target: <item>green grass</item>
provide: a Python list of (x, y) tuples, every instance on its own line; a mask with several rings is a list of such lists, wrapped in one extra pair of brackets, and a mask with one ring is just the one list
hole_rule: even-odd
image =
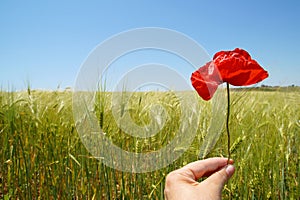
[[(182, 156), (169, 166), (157, 171), (137, 174), (117, 171), (104, 165), (92, 156), (85, 148), (78, 135), (74, 124), (72, 112), (72, 92), (52, 92), (30, 91), (26, 92), (0, 92), (0, 199), (148, 199), (163, 199), (165, 177), (169, 172), (197, 159), (200, 146), (209, 126), (210, 104), (199, 99), (203, 111), (199, 123), (198, 132), (191, 146)], [(236, 171), (233, 177), (225, 187), (223, 194), (224, 199), (300, 199), (300, 103), (300, 91), (296, 89), (290, 90), (281, 89), (273, 91), (232, 91), (232, 100), (230, 126), (232, 144), (231, 149), (232, 157), (235, 161)], [(130, 114), (137, 124), (142, 125), (149, 123), (149, 103), (157, 103), (163, 106), (169, 114), (165, 126), (157, 135), (144, 139), (138, 139), (124, 134), (115, 123), (110, 106), (111, 93), (97, 93), (97, 103), (95, 107), (99, 123), (109, 139), (119, 146), (129, 151), (144, 152), (156, 150), (166, 145), (173, 139), (178, 128), (181, 113), (178, 101), (171, 92), (159, 93), (135, 93), (130, 100)], [(215, 147), (208, 156), (227, 156), (227, 138), (224, 132)], [(191, 91), (185, 95), (197, 95)], [(120, 111), (125, 108), (120, 105)]]

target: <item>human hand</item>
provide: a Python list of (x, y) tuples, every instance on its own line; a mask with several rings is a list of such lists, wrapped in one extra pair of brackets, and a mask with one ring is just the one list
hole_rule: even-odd
[[(177, 170), (173, 171), (167, 175), (166, 179), (165, 190), (165, 199), (170, 200), (175, 200), (177, 199), (181, 200), (186, 199), (192, 200), (197, 199), (221, 199), (221, 195), (224, 185), (230, 178), (233, 174), (235, 170), (233, 165), (233, 160), (230, 160), (229, 165), (227, 165), (227, 158), (208, 158), (210, 159), (201, 160), (194, 162), (190, 163), (182, 168)], [(201, 182), (197, 182), (197, 180), (202, 177), (209, 177)]]

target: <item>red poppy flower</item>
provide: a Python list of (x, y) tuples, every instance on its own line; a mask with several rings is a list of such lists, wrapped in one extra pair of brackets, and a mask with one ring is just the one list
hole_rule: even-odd
[(192, 84), (200, 96), (205, 100), (211, 99), (220, 84), (226, 82), (232, 85), (237, 86), (245, 86), (257, 83), (263, 80), (268, 77), (268, 72), (263, 69), (256, 61), (252, 59), (248, 52), (242, 49), (237, 48), (232, 51), (221, 51), (215, 54), (212, 61), (205, 64), (205, 65), (194, 72), (191, 77)]

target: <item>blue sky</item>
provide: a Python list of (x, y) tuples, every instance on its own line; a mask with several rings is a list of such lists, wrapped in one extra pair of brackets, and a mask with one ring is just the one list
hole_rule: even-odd
[(148, 27), (161, 27), (175, 30), (187, 35), (204, 47), (211, 56), (219, 50), (230, 50), (236, 47), (245, 48), (271, 75), (262, 84), (273, 85), (300, 85), (299, 71), (300, 67), (300, 1), (261, 1), (255, 0), (251, 1), (231, 0), (233, 1), (195, 0), (180, 1), (176, 0), (162, 0), (88, 1), (14, 1), (2, 0), (0, 4), (0, 83), (1, 89), (12, 88), (18, 90), (25, 89), (29, 81), (33, 89), (55, 89), (59, 86), (63, 88), (73, 86), (80, 66), (94, 48), (106, 39), (120, 32), (135, 28)]

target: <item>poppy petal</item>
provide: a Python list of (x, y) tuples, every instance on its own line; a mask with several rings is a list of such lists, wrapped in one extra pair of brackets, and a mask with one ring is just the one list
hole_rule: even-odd
[(232, 85), (237, 86), (245, 86), (254, 84), (259, 82), (263, 80), (268, 77), (268, 72), (263, 69), (256, 61), (252, 59), (248, 52), (244, 50), (238, 48), (232, 51), (222, 51), (215, 54), (214, 58), (214, 62), (218, 69), (221, 75), (223, 82), (227, 82)]
[(201, 96), (204, 100), (208, 100), (211, 99), (218, 87), (218, 85), (222, 83), (220, 76), (216, 67), (213, 62), (208, 62), (208, 63), (194, 72), (191, 77), (191, 81), (193, 86), (196, 90), (200, 97)]

